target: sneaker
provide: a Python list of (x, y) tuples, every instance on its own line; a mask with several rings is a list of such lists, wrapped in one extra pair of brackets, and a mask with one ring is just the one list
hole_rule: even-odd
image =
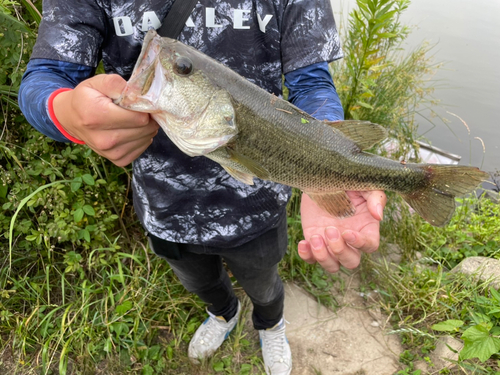
[(268, 375), (290, 375), (292, 368), (292, 357), (290, 347), (287, 339), (285, 335), (285, 322), (283, 318), (277, 325), (272, 328), (264, 330), (259, 330), (259, 334), (262, 351), (266, 373)]
[(188, 355), (192, 362), (197, 363), (201, 360), (210, 356), (220, 347), (223, 342), (229, 335), (232, 330), (236, 325), (241, 311), (241, 305), (238, 300), (238, 308), (235, 316), (227, 322), (222, 316), (216, 316), (209, 312), (208, 311), (209, 316), (208, 317), (197, 330), (190, 342), (188, 349)]

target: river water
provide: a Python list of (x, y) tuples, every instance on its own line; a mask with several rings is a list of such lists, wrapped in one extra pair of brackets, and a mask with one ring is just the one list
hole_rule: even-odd
[[(424, 109), (421, 116), (417, 117), (419, 132), (432, 145), (462, 157), (460, 164), (478, 166), (487, 171), (500, 170), (500, 71), (500, 0), (414, 0), (402, 16), (402, 23), (412, 27), (412, 32), (406, 42), (404, 47), (410, 50), (425, 40), (436, 46), (431, 51), (434, 63), (442, 62), (443, 65), (432, 78), (436, 88), (433, 96), (440, 101), (440, 105), (433, 108), (438, 117), (433, 117), (430, 111)], [(339, 24), (355, 3), (355, 0), (332, 0), (336, 20)], [(443, 117), (448, 120), (447, 125), (438, 118)], [(456, 115), (467, 123), (466, 127)]]

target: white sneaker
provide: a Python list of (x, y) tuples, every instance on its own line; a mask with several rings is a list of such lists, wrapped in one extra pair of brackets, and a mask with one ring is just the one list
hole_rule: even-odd
[(265, 330), (259, 330), (259, 334), (266, 373), (268, 375), (290, 375), (292, 368), (292, 357), (290, 347), (287, 339), (285, 335), (285, 323), (283, 317), (278, 324), (272, 328)]
[(220, 347), (223, 342), (229, 335), (232, 330), (236, 325), (241, 311), (241, 305), (238, 300), (238, 308), (235, 316), (228, 322), (221, 316), (216, 316), (209, 312), (208, 311), (209, 316), (208, 317), (197, 330), (190, 342), (188, 349), (188, 357), (195, 363), (199, 363), (199, 360), (209, 357)]

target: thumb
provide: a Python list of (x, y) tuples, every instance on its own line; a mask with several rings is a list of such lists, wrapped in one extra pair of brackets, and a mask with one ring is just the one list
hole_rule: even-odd
[(379, 221), (383, 219), (383, 210), (386, 204), (387, 199), (385, 193), (381, 191), (376, 190), (376, 191), (361, 192), (361, 195), (366, 199), (367, 203), (367, 207), (371, 215)]
[(95, 90), (112, 99), (116, 99), (119, 97), (126, 86), (127, 82), (120, 76), (116, 74), (99, 74), (82, 82), (81, 85), (91, 88)]

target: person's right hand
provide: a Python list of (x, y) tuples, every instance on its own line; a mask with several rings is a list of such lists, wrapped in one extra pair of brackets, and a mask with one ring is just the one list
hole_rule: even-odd
[(108, 159), (118, 166), (124, 166), (130, 163), (143, 153), (146, 148), (152, 143), (153, 137), (157, 134), (159, 126), (148, 114), (126, 110), (114, 104), (112, 99), (118, 99), (127, 82), (117, 74), (109, 75), (101, 74), (88, 79), (82, 82), (72, 90), (59, 93), (54, 99), (53, 104), (54, 113), (61, 126), (72, 136), (83, 141), (98, 154)]

